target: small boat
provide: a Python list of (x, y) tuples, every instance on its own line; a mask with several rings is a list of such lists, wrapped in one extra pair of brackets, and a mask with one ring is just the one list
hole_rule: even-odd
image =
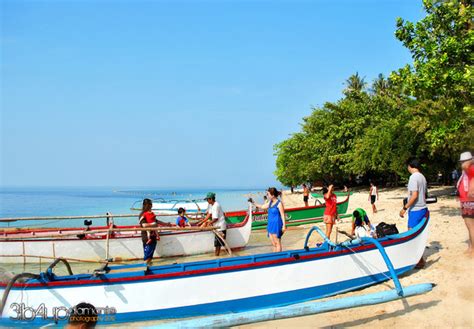
[[(107, 226), (99, 227), (71, 228), (7, 229), (0, 231), (0, 263), (37, 262), (39, 258), (55, 258), (59, 257), (79, 259), (86, 261), (94, 261), (112, 258), (116, 260), (138, 260), (143, 258), (143, 251), (140, 228), (139, 226), (118, 226), (113, 231), (109, 231)], [(212, 252), (214, 248), (214, 241), (215, 235), (212, 231), (173, 228), (162, 230), (156, 249), (155, 256), (160, 257), (185, 256)], [(252, 215), (248, 213), (240, 223), (228, 224), (226, 242), (231, 250), (238, 250), (244, 248), (248, 243), (251, 231)]]
[[(34, 310), (41, 309), (49, 311), (45, 317), (38, 316), (30, 321), (29, 326), (53, 321), (52, 310), (69, 309), (82, 302), (90, 303), (101, 310), (113, 309), (100, 320), (113, 322), (178, 318), (249, 311), (258, 309), (283, 306), (333, 295), (354, 290), (388, 280), (413, 269), (423, 254), (427, 242), (429, 218), (425, 218), (414, 228), (406, 232), (377, 239), (365, 238), (334, 244), (326, 238), (321, 246), (310, 247), (308, 243), (310, 234), (315, 230), (325, 237), (321, 230), (314, 228), (310, 230), (302, 249), (279, 252), (158, 266), (144, 268), (144, 264), (105, 266), (91, 273), (73, 274), (69, 267), (69, 275), (59, 276), (54, 274), (53, 269), (60, 259), (50, 265), (46, 271), (39, 274), (24, 273), (16, 276), (7, 284), (0, 284), (0, 293), (4, 293), (0, 310), (4, 325), (13, 325), (18, 317), (18, 308)], [(394, 280), (398, 290), (399, 282)]]
[[(353, 191), (346, 191), (348, 192), (342, 191), (334, 191), (336, 192), (332, 192), (338, 197), (340, 196), (353, 195)], [(324, 196), (322, 192), (321, 193), (317, 192), (313, 192), (312, 191), (311, 196), (316, 199), (321, 198), (325, 197)]]
[[(305, 207), (285, 208), (286, 220), (286, 226), (293, 226), (304, 225), (313, 223), (322, 222), (322, 217), (325, 210), (325, 204), (321, 203), (313, 206)], [(253, 211), (253, 219), (252, 230), (266, 229), (268, 219), (266, 211)], [(225, 212), (228, 223), (237, 223), (243, 220), (246, 215), (246, 211), (241, 211)], [(347, 211), (349, 203), (350, 194), (346, 192), (345, 199), (337, 203), (338, 214), (345, 214)]]
[[(184, 208), (187, 213), (205, 213), (208, 207), (208, 202), (200, 200), (167, 200), (160, 198), (158, 199), (152, 199), (152, 211), (157, 215), (178, 215), (178, 208)], [(137, 211), (142, 209), (142, 200), (138, 200), (132, 205), (131, 210)]]

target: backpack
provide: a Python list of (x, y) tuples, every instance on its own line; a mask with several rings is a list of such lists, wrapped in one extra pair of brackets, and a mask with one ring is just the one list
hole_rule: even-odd
[(396, 224), (389, 224), (382, 222), (378, 224), (376, 228), (376, 233), (378, 238), (384, 237), (388, 235), (397, 234), (399, 233), (398, 229), (396, 228)]

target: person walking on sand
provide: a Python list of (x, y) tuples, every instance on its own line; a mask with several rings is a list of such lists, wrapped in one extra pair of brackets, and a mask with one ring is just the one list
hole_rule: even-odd
[(268, 209), (268, 217), (267, 232), (273, 246), (273, 252), (278, 252), (282, 251), (281, 237), (286, 230), (285, 215), (283, 203), (277, 197), (282, 194), (274, 187), (272, 187), (267, 190), (268, 201), (265, 204), (261, 205), (254, 203), (252, 199), (251, 202), (257, 207), (261, 209)]
[(461, 214), (467, 228), (469, 236), (467, 253), (470, 257), (474, 257), (474, 183), (474, 160), (471, 152), (463, 152), (460, 156), (460, 161), (462, 169), (462, 174), (457, 184), (458, 191), (461, 209)]
[(221, 248), (225, 243), (221, 240), (226, 240), (226, 229), (227, 227), (224, 213), (220, 204), (216, 200), (216, 194), (213, 192), (208, 192), (205, 199), (208, 203), (207, 213), (204, 219), (197, 224), (201, 226), (214, 226), (212, 225), (218, 226), (214, 241), (215, 253), (215, 257), (220, 255)]
[(370, 184), (369, 197), (369, 201), (371, 202), (373, 214), (377, 213), (377, 209), (375, 205), (375, 203), (378, 199), (379, 201), (378, 189), (376, 185), (371, 181)]
[[(416, 226), (421, 222), (423, 218), (429, 216), (428, 208), (426, 204), (427, 184), (426, 178), (424, 176), (420, 171), (421, 166), (419, 161), (416, 159), (410, 159), (407, 163), (407, 168), (410, 174), (408, 185), (408, 200), (407, 202), (400, 211), (400, 217), (403, 217), (408, 209), (408, 229), (414, 228)], [(415, 268), (423, 268), (425, 264), (423, 257), (421, 258)]]
[(325, 202), (326, 207), (323, 216), (323, 220), (326, 226), (326, 235), (330, 240), (330, 236), (337, 217), (337, 196), (333, 193), (334, 187), (331, 183), (328, 188), (323, 187), (323, 195)]
[(306, 184), (301, 185), (303, 186), (303, 200), (306, 208), (307, 207), (310, 205), (308, 203), (310, 191)]

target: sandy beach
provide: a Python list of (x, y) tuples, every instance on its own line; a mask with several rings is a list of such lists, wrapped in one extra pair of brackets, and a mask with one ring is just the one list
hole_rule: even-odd
[[(451, 187), (430, 188), (430, 194), (438, 196), (438, 202), (429, 206), (431, 217), (430, 234), (424, 255), (427, 263), (424, 269), (411, 271), (400, 278), (403, 285), (431, 282), (437, 284), (432, 292), (403, 300), (377, 305), (307, 316), (241, 326), (239, 328), (318, 327), (406, 327), (428, 328), (439, 327), (474, 328), (474, 260), (469, 258), (463, 253), (467, 247), (467, 231), (459, 210), (459, 204), (457, 198), (449, 195)], [(366, 209), (372, 223), (384, 222), (395, 223), (400, 231), (406, 231), (407, 218), (400, 218), (398, 214), (402, 204), (402, 200), (406, 195), (406, 188), (379, 189), (380, 200), (376, 204), (379, 211), (373, 215), (368, 198), (368, 189), (355, 192), (351, 197), (348, 212), (352, 212), (357, 206)], [(284, 249), (300, 248), (310, 226), (291, 229), (283, 239)], [(393, 288), (393, 282), (386, 282), (358, 291), (344, 294), (333, 297), (349, 296), (381, 291)], [(286, 190), (283, 196), (285, 207), (303, 206), (302, 194), (297, 192), (292, 194)], [(350, 221), (346, 219), (336, 225), (341, 230), (350, 231)], [(338, 234), (338, 238), (341, 242), (347, 238)], [(313, 243), (320, 239), (315, 237)]]

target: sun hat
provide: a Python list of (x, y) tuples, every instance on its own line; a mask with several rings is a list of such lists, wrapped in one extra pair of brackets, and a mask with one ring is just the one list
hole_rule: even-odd
[(471, 152), (468, 151), (466, 152), (461, 153), (459, 161), (462, 162), (472, 160), (473, 156), (472, 156)]
[(210, 199), (214, 199), (216, 196), (217, 195), (213, 192), (208, 192), (204, 200)]

